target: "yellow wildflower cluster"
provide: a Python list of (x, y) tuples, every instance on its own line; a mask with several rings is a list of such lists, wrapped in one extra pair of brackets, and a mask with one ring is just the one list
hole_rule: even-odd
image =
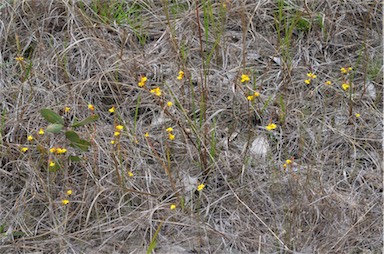
[(267, 125), (266, 128), (269, 132), (270, 131), (273, 130), (277, 128), (277, 125), (273, 123), (271, 123)]
[(260, 96), (260, 93), (256, 92), (255, 92), (251, 95), (247, 96), (247, 99), (248, 101), (252, 101), (256, 98)]
[(24, 59), (24, 57), (22, 56), (19, 56), (15, 57), (15, 60), (18, 62), (22, 62)]
[(304, 82), (309, 85), (313, 79), (317, 78), (317, 75), (316, 75), (311, 72), (307, 73), (308, 80), (307, 78)]
[(138, 84), (139, 87), (144, 87), (147, 80), (147, 77), (145, 76), (141, 76), (140, 80)]
[(342, 74), (347, 74), (354, 69), (351, 68), (353, 67), (346, 67), (348, 68), (342, 67), (340, 70)]
[(179, 74), (177, 77), (178, 80), (182, 80), (184, 76), (184, 72), (181, 70), (180, 69)]
[(243, 75), (242, 73), (240, 82), (242, 83), (246, 82), (251, 80), (250, 79), (248, 75), (244, 74)]
[(286, 167), (289, 166), (291, 163), (292, 165), (292, 160), (288, 159), (287, 159), (283, 165), (284, 169), (288, 168)]
[(63, 154), (67, 152), (67, 149), (63, 148), (54, 148), (56, 147), (50, 149), (50, 153), (56, 154), (58, 155)]
[(171, 132), (173, 132), (173, 128), (172, 127), (168, 127), (166, 130), (167, 133), (168, 131), (168, 137), (170, 140), (174, 140), (175, 139), (175, 135)]
[(158, 87), (155, 88), (150, 90), (150, 93), (152, 93), (156, 95), (157, 96), (161, 96), (162, 92), (160, 88)]
[(92, 111), (96, 110), (95, 109), (94, 105), (90, 104), (88, 104), (88, 109)]
[(351, 86), (347, 83), (343, 83), (342, 85), (342, 89), (345, 91), (347, 91), (350, 87)]

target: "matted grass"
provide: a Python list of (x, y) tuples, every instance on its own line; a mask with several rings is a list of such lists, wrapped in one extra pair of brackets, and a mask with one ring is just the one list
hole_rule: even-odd
[[(271, 1), (148, 0), (126, 1), (0, 1), (0, 234), (0, 253), (382, 253), (383, 237), (382, 195), (383, 191), (382, 151), (383, 114), (382, 7), (379, 1)], [(41, 109), (50, 109), (58, 115), (51, 113), (41, 114)], [(84, 119), (87, 123), (72, 126)]]

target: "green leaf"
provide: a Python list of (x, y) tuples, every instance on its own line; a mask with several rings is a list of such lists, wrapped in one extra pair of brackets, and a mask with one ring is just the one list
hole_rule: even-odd
[(47, 132), (56, 133), (60, 133), (62, 129), (64, 126), (61, 124), (50, 124), (46, 129)]
[(53, 124), (57, 124), (56, 123), (64, 125), (64, 121), (62, 117), (61, 116), (57, 114), (53, 111), (49, 109), (41, 109), (40, 112), (43, 117), (49, 122)]
[(157, 244), (157, 237), (160, 230), (162, 226), (163, 222), (162, 220), (158, 226), (157, 230), (156, 230), (154, 235), (147, 249), (146, 254), (148, 254), (152, 253), (152, 252), (155, 248)]
[(66, 138), (70, 141), (74, 143), (75, 143), (81, 140), (77, 133), (73, 131), (66, 131), (65, 134)]
[(99, 119), (99, 116), (97, 115), (93, 115), (79, 122), (73, 124), (72, 127), (78, 127), (83, 126), (87, 124), (91, 123)]
[(78, 156), (69, 156), (69, 159), (73, 162), (77, 162), (81, 161), (81, 158)]
[(90, 144), (90, 142), (86, 140), (81, 139), (76, 142), (73, 142), (69, 145), (75, 148), (77, 148), (81, 150), (82, 151), (87, 152), (89, 148)]

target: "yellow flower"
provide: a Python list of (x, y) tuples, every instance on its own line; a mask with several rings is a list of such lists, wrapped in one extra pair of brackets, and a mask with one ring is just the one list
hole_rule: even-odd
[(342, 84), (343, 91), (344, 89), (345, 91), (349, 89), (350, 87), (350, 85), (346, 83)]
[(247, 96), (247, 100), (250, 101), (252, 101), (254, 98), (254, 96), (250, 95), (251, 96)]
[(115, 140), (113, 140), (110, 142), (113, 146), (115, 144)]
[(50, 153), (56, 153), (57, 152), (57, 148), (51, 148), (50, 151)]
[(165, 130), (168, 132), (172, 132), (173, 130), (173, 128), (171, 127), (169, 127)]
[(120, 132), (116, 131), (115, 133), (114, 131), (114, 136), (116, 136), (116, 137), (120, 135)]
[(242, 83), (246, 82), (250, 80), (249, 76), (245, 74), (242, 74), (241, 77), (241, 83)]
[(147, 138), (149, 137), (149, 133), (147, 132), (143, 135)]
[(94, 111), (95, 107), (94, 109), (94, 105), (90, 104), (88, 104), (88, 109), (92, 111)]
[(29, 148), (25, 147), (23, 147), (19, 150), (24, 153), (28, 151)]
[(128, 171), (128, 175), (129, 177), (133, 177), (135, 175), (130, 171)]
[(15, 60), (19, 62), (20, 62), (24, 60), (23, 56), (17, 56), (16, 58), (15, 56)]
[(139, 87), (144, 87), (147, 80), (147, 78), (148, 77), (142, 76), (139, 83), (138, 84)]
[(162, 93), (160, 88), (158, 87), (156, 88), (155, 88), (151, 90), (150, 89), (150, 93), (153, 93), (157, 96), (161, 96)]
[(69, 196), (70, 195), (73, 193), (72, 190), (68, 189), (70, 190), (67, 190), (66, 194)]
[(54, 167), (55, 166), (55, 162), (51, 161), (49, 161), (49, 167)]
[(253, 94), (254, 97), (259, 97), (260, 95), (260, 93), (258, 92), (254, 92), (254, 96)]
[(168, 101), (167, 104), (168, 107), (170, 107), (174, 104), (170, 101)]
[(198, 191), (202, 191), (204, 189), (205, 185), (203, 184), (199, 184), (201, 185), (198, 185), (197, 189)]
[(114, 113), (115, 111), (115, 107), (113, 106), (108, 110), (110, 113)]
[(170, 133), (169, 134), (168, 136), (170, 140), (174, 140), (175, 139), (175, 135), (174, 135)]
[(65, 107), (64, 110), (65, 113), (68, 113), (70, 111), (70, 107)]
[(287, 165), (288, 164), (283, 164), (283, 168), (286, 169)]
[(116, 129), (120, 131), (123, 130), (124, 127), (122, 125), (118, 125), (117, 124)]
[(346, 74), (353, 70), (352, 67), (344, 68), (343, 66), (340, 70), (342, 74)]
[(63, 154), (67, 152), (67, 149), (63, 148), (57, 148), (56, 151), (57, 154)]
[(311, 79), (308, 79), (304, 80), (305, 83), (309, 85), (311, 83)]
[(286, 164), (288, 164), (288, 165), (292, 163), (292, 160), (288, 159), (286, 160)]
[(170, 207), (171, 211), (172, 210), (176, 209), (176, 205), (175, 204), (171, 204)]
[(277, 125), (273, 123), (270, 123), (267, 127), (266, 125), (266, 129), (269, 131), (273, 130), (277, 128)]
[(182, 80), (184, 76), (184, 72), (180, 70), (179, 73), (178, 77), (177, 78), (178, 80)]
[(38, 133), (39, 135), (43, 135), (44, 133), (44, 131), (41, 127)]
[(27, 138), (28, 141), (33, 141), (33, 139), (34, 139), (32, 135), (29, 135)]
[(348, 69), (348, 73), (350, 71), (352, 71), (352, 67), (348, 67), (347, 71)]
[(358, 113), (357, 113), (355, 114), (356, 118), (358, 118), (362, 115)]
[(69, 200), (67, 199), (65, 199), (61, 201), (62, 205), (67, 205), (69, 202)]
[(331, 85), (331, 81), (326, 81), (325, 84), (327, 85)]
[(310, 79), (315, 79), (317, 76), (311, 72), (309, 72), (308, 74), (307, 72), (307, 77)]

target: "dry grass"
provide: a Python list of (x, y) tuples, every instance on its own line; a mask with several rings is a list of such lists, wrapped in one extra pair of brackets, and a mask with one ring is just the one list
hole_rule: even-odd
[[(117, 1), (0, 1), (0, 101), (1, 105), (0, 138), (0, 253), (145, 253), (152, 242), (157, 242), (154, 253), (382, 253), (383, 236), (382, 197), (382, 120), (382, 11), (379, 1), (286, 1), (283, 6), (281, 1), (199, 1), (200, 22), (196, 21), (196, 2), (187, 0), (171, 1), (142, 0), (125, 2), (119, 12)], [(63, 116), (68, 124), (91, 115), (88, 103), (93, 103), (100, 120), (76, 129), (81, 138), (92, 141), (89, 151), (84, 153), (70, 146), (63, 133), (38, 135), (38, 130), (49, 124), (40, 114), (40, 109), (49, 108)], [(63, 163), (57, 172), (49, 171), (48, 160), (55, 157), (47, 151), (54, 146), (67, 147), (68, 153), (56, 157)], [(269, 147), (265, 155), (257, 155), (252, 144), (256, 138)], [(125, 126), (115, 145), (110, 144), (117, 124)], [(253, 90), (261, 94), (251, 103), (245, 98)], [(172, 126), (177, 137), (171, 142), (165, 129)], [(309, 85), (304, 83), (309, 71), (318, 75)], [(137, 87), (141, 75), (149, 77), (145, 88)], [(159, 86), (163, 97), (157, 97), (148, 90)], [(250, 82), (241, 83), (239, 78), (244, 72), (250, 76)], [(340, 67), (353, 67), (348, 75), (340, 74)], [(340, 86), (347, 80), (353, 84), (346, 92)], [(282, 165), (292, 157), (294, 162), (285, 171)], [(68, 160), (70, 155), (80, 155), (79, 163)], [(264, 128), (274, 122), (278, 127), (270, 132)], [(186, 72), (183, 80), (176, 80), (179, 70)], [(195, 190), (200, 182), (206, 185), (202, 191)], [(114, 114), (107, 112), (113, 105), (117, 109)], [(165, 105), (167, 100), (174, 103), (169, 109)], [(29, 147), (27, 153), (20, 152), (21, 147)], [(69, 205), (62, 205), (62, 199), (69, 199)], [(24, 61), (15, 61), (17, 56), (24, 56)], [(28, 141), (27, 135), (33, 135), (36, 140)], [(329, 87), (323, 83), (328, 80), (333, 82)], [(176, 209), (170, 210), (170, 204), (176, 204)], [(65, 106), (72, 109), (64, 114)]]

